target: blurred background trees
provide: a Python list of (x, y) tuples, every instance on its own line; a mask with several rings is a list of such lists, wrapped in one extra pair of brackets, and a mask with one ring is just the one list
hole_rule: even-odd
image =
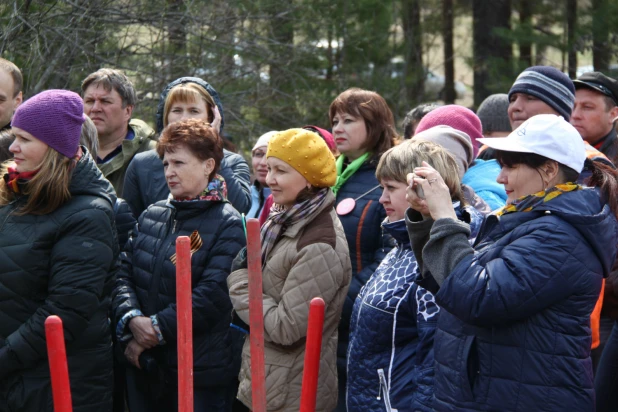
[(0, 4), (0, 55), (18, 64), (25, 75), (25, 97), (50, 88), (66, 88), (79, 91), (82, 78), (101, 67), (123, 68), (135, 83), (140, 99), (134, 115), (152, 123), (160, 92), (167, 83), (180, 76), (196, 75), (210, 82), (222, 95), (226, 119), (226, 134), (244, 151), (265, 131), (312, 124), (328, 128), (327, 107), (339, 92), (354, 86), (375, 90), (387, 99), (399, 123), (407, 111), (422, 102), (441, 100), (476, 107), (488, 94), (507, 91), (518, 72), (531, 65), (542, 64), (554, 65), (573, 77), (593, 68), (617, 75), (618, 33), (618, 0), (393, 0), (389, 2), (378, 0), (208, 0), (6, 0)]

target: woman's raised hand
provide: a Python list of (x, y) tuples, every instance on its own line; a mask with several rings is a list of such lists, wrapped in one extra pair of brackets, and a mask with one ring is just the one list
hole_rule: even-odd
[(216, 133), (220, 133), (221, 121), (221, 115), (219, 111), (218, 106), (215, 105), (213, 109), (214, 118), (212, 124), (211, 122), (211, 126), (218, 132)]
[[(412, 208), (420, 212), (425, 217), (429, 214), (435, 220), (443, 218), (448, 218), (457, 219), (452, 203), (450, 191), (443, 179), (437, 171), (426, 162), (422, 161), (422, 166), (414, 169), (414, 173), (408, 175), (408, 188), (406, 197)], [(418, 196), (417, 185), (422, 189), (423, 199)]]

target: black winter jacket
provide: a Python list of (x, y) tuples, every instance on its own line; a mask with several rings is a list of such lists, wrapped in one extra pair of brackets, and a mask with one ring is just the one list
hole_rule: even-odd
[(159, 202), (151, 206), (140, 216), (137, 226), (127, 244), (121, 258), (122, 264), (114, 290), (112, 307), (115, 331), (118, 338), (130, 332), (129, 327), (118, 328), (119, 321), (132, 310), (139, 309), (144, 316), (156, 315), (166, 343), (149, 351), (166, 373), (166, 381), (177, 382), (177, 352), (176, 267), (169, 258), (175, 253), (175, 244), (178, 236), (190, 236), (194, 229), (198, 231), (203, 243), (202, 247), (192, 255), (194, 378), (195, 385), (201, 387), (223, 385), (238, 375), (239, 364), (235, 358), (241, 356), (232, 349), (238, 348), (230, 331), (232, 308), (226, 282), (234, 258), (246, 243), (240, 215), (229, 203), (200, 200), (180, 202), (171, 200)]
[(74, 411), (110, 411), (112, 403), (112, 355), (108, 313), (113, 282), (113, 271), (118, 249), (113, 220), (113, 208), (115, 193), (111, 185), (103, 176), (89, 154), (85, 153), (75, 168), (70, 185), (71, 199), (53, 212), (42, 216), (31, 215), (17, 216), (12, 213), (27, 200), (25, 195), (0, 209), (0, 411), (40, 412), (53, 411), (44, 323), (49, 315), (58, 315), (63, 321)]
[(121, 251), (123, 250), (125, 245), (128, 240), (130, 232), (134, 227), (136, 223), (136, 220), (127, 202), (122, 199), (118, 198), (114, 205), (114, 209), (115, 223), (118, 235), (118, 243)]

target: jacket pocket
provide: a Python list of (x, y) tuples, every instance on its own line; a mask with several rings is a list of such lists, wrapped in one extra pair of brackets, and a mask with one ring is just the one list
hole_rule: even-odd
[(466, 400), (474, 400), (473, 390), (480, 371), (480, 367), (478, 354), (476, 336), (467, 336), (464, 342), (460, 367), (461, 388), (463, 397)]
[(290, 370), (290, 366), (284, 366), (265, 363), (265, 378), (266, 400), (268, 410), (279, 410), (284, 406), (288, 396), (289, 389), (288, 387), (289, 383), (288, 378)]
[[(289, 401), (288, 397), (289, 393), (289, 380), (290, 370), (294, 367), (295, 363), (298, 359), (298, 353), (287, 353), (277, 350), (266, 343), (264, 348), (265, 354), (265, 363), (264, 367), (265, 377), (265, 387), (267, 410), (280, 410), (284, 408)], [(240, 385), (238, 393), (240, 399), (247, 402), (252, 402), (252, 397), (250, 343), (247, 337), (243, 349), (242, 364), (240, 374)], [(300, 354), (305, 354), (301, 350)]]
[(379, 386), (379, 390), (377, 398), (378, 401), (383, 400), (385, 407), (386, 412), (396, 412), (396, 410), (392, 409), (390, 398), (388, 382), (387, 382), (385, 374), (384, 369), (378, 369), (377, 371), (380, 385)]

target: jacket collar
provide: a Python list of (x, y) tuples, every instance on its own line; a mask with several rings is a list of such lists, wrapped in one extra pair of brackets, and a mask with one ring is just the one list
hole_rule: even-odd
[(135, 154), (139, 152), (143, 144), (149, 139), (154, 142), (154, 131), (143, 121), (136, 119), (131, 119), (129, 126), (133, 131), (135, 135), (133, 139), (129, 140), (123, 140), (121, 145), (122, 149), (116, 156), (107, 162), (98, 165), (103, 174), (107, 176), (120, 169), (133, 158)]
[(405, 218), (394, 222), (389, 222), (387, 217), (383, 222), (382, 225), (383, 230), (385, 231), (393, 237), (399, 246), (410, 247), (410, 240), (405, 221)]
[(605, 154), (612, 145), (616, 143), (617, 137), (617, 133), (615, 127), (612, 127), (608, 134), (601, 139), (600, 140), (601, 144), (598, 148), (597, 145), (592, 145), (595, 147), (600, 151)]
[(296, 237), (300, 231), (318, 215), (323, 212), (327, 210), (332, 211), (335, 201), (335, 197), (332, 191), (330, 189), (326, 196), (326, 198), (322, 206), (317, 209), (314, 214), (286, 228), (283, 236), (286, 236), (292, 238)]

